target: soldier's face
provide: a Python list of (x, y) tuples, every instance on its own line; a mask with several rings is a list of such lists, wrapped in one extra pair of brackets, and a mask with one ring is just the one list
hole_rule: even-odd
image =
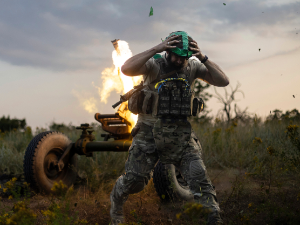
[(187, 65), (187, 61), (188, 61), (186, 57), (182, 57), (175, 54), (171, 52), (168, 52), (167, 60), (169, 64), (173, 66), (175, 69), (179, 69), (183, 68)]

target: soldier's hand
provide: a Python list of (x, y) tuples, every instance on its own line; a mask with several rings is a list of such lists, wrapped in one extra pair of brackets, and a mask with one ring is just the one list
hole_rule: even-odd
[(197, 42), (193, 40), (194, 41), (190, 42), (190, 44), (189, 49), (195, 53), (191, 55), (197, 57), (201, 62), (205, 57), (202, 53), (199, 47), (198, 46)]
[(168, 38), (164, 41), (155, 47), (157, 51), (155, 52), (160, 53), (169, 49), (175, 48), (177, 47), (173, 45), (180, 42), (181, 41), (175, 39), (178, 38), (178, 35), (172, 35), (172, 36)]

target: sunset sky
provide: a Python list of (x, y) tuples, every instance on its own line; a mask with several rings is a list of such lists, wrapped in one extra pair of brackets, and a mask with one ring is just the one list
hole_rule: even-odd
[[(34, 127), (47, 127), (52, 121), (76, 125), (93, 122), (95, 113), (115, 113), (111, 105), (119, 100), (119, 93), (111, 93), (107, 104), (101, 103), (97, 88), (102, 86), (102, 73), (105, 68), (113, 68), (112, 57), (113, 46), (111, 40), (118, 39), (126, 41), (134, 55), (151, 48), (161, 42), (170, 32), (181, 30), (188, 32), (197, 42), (202, 52), (221, 67), (230, 80), (230, 85), (233, 89), (239, 82), (245, 95), (237, 94), (238, 104), (242, 110), (248, 106), (248, 112), (264, 117), (269, 114), (270, 110), (279, 109), (284, 111), (296, 108), (300, 111), (300, 1), (292, 0), (188, 0), (182, 1), (150, 0), (146, 1), (136, 0), (75, 0), (53, 1), (14, 0), (14, 1), (0, 1), (0, 118), (4, 115), (21, 119), (26, 117), (27, 125)], [(82, 105), (82, 99), (96, 99), (95, 112), (87, 112)], [(211, 115), (215, 115), (222, 106), (215, 98), (207, 102), (208, 108), (212, 110)], [(218, 93), (224, 95), (224, 88), (217, 88)], [(149, 12), (153, 6), (153, 16), (149, 17)], [(215, 94), (212, 86), (208, 92)], [(231, 91), (229, 85), (226, 90)]]

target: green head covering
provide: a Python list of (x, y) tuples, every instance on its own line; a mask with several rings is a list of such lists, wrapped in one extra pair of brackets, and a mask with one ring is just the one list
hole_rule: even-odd
[(172, 32), (167, 38), (174, 35), (178, 35), (180, 37), (176, 40), (178, 40), (182, 41), (173, 45), (178, 46), (175, 48), (169, 49), (169, 50), (178, 55), (184, 57), (188, 57), (188, 58), (192, 56), (193, 53), (194, 52), (189, 50), (189, 38), (192, 39), (192, 38), (187, 32), (181, 31), (175, 31), (177, 32)]

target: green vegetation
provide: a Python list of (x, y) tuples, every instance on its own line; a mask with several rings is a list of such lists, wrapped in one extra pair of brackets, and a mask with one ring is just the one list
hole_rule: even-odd
[(7, 118), (4, 115), (1, 119), (0, 117), (0, 131), (4, 132), (13, 130), (17, 130), (24, 129), (26, 126), (26, 120), (24, 119), (21, 120), (17, 119), (10, 119), (9, 115)]
[[(224, 175), (224, 171), (234, 171), (230, 190), (218, 191), (218, 200), (223, 211), (222, 218), (226, 224), (295, 224), (300, 223), (299, 212), (300, 188), (300, 133), (299, 135), (300, 117), (298, 110), (284, 113), (275, 109), (265, 121), (258, 117), (248, 118), (246, 123), (239, 120), (223, 121), (217, 118), (213, 122), (203, 123), (192, 121), (193, 128), (201, 142), (204, 161), (209, 171), (220, 170)], [(0, 186), (0, 193), (2, 197), (0, 205), (0, 224), (109, 224), (109, 195), (116, 178), (124, 172), (124, 166), (128, 153), (98, 152), (92, 157), (78, 156), (78, 173), (81, 178), (74, 186), (68, 189), (60, 182), (53, 186), (54, 196), (29, 195), (28, 187), (26, 183), (21, 188), (15, 187), (16, 177)], [(170, 205), (159, 202), (159, 198), (156, 194), (151, 180), (145, 190), (138, 194), (132, 195), (126, 204), (125, 216), (131, 224), (151, 224), (152, 220), (157, 224), (198, 224), (199, 220), (205, 223), (206, 210), (200, 204), (171, 202)], [(35, 135), (49, 129), (37, 128), (33, 135), (29, 126), (22, 130), (12, 130), (8, 132), (0, 132), (0, 174), (21, 174), (23, 169), (23, 156), (28, 144)], [(72, 141), (76, 141), (80, 135), (80, 131), (75, 129), (73, 125), (56, 124), (52, 123), (50, 129), (60, 131), (69, 137)], [(103, 140), (100, 135), (104, 133), (99, 125), (93, 124), (97, 141)], [(216, 178), (222, 174), (215, 177), (211, 176), (213, 183)], [(36, 206), (31, 202), (40, 202)]]
[(200, 126), (196, 123), (193, 123), (193, 128), (200, 139), (203, 150), (205, 163), (207, 167), (216, 168), (236, 168), (243, 169), (250, 173), (254, 173), (258, 175), (265, 175), (268, 170), (268, 163), (270, 156), (270, 148), (273, 151), (272, 156), (278, 170), (287, 171), (282, 174), (289, 173), (299, 172), (300, 152), (299, 135), (300, 115), (294, 112), (298, 111), (293, 109), (292, 114), (288, 112), (278, 117), (271, 114), (263, 123), (261, 118), (254, 117), (246, 124), (234, 119), (228, 125), (226, 121), (221, 122), (217, 117), (214, 124)]
[[(80, 137), (81, 131), (76, 129), (72, 124), (67, 125), (63, 124), (56, 124), (53, 122), (48, 129), (37, 127), (35, 132), (33, 135), (30, 127), (26, 127), (24, 132), (16, 130), (9, 132), (2, 132), (0, 135), (0, 174), (23, 174), (23, 159), (27, 147), (32, 138), (39, 133), (49, 130), (55, 130), (63, 133), (69, 137), (71, 141), (75, 142)], [(79, 176), (85, 179), (89, 179), (96, 187), (99, 182), (104, 182), (108, 179), (114, 178), (124, 170), (124, 163), (127, 158), (127, 152), (122, 153), (110, 152), (96, 152), (92, 158), (82, 157), (78, 157), (78, 172)], [(98, 124), (92, 124), (95, 130), (94, 134), (96, 138), (96, 141), (102, 141), (103, 139), (100, 135), (105, 133)], [(110, 170), (107, 168), (113, 168)]]

